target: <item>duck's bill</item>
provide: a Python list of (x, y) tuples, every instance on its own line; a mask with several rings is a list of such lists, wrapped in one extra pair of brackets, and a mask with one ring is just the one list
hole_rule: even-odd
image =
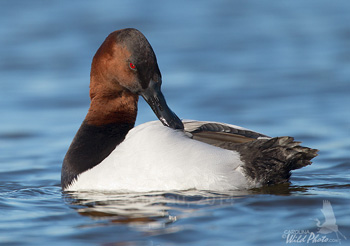
[(183, 123), (182, 122), (176, 114), (169, 108), (163, 95), (160, 88), (160, 83), (157, 83), (152, 80), (151, 80), (147, 89), (140, 93), (142, 96), (150, 106), (158, 118), (163, 124), (164, 125), (170, 127), (174, 129), (184, 129)]

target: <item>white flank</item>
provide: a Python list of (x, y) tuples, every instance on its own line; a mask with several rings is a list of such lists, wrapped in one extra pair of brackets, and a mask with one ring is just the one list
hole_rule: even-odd
[(108, 157), (95, 167), (79, 175), (78, 177), (67, 190), (103, 190), (136, 191), (179, 190), (195, 189), (208, 190), (224, 190), (249, 188), (251, 185), (242, 172), (242, 162), (238, 153), (209, 145), (189, 138), (185, 133), (165, 127), (158, 121), (153, 121), (138, 126), (129, 131), (125, 139)]

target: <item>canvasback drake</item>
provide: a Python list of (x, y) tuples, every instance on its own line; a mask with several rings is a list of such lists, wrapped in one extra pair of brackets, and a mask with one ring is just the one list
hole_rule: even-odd
[[(311, 164), (311, 159), (317, 155), (317, 150), (303, 147), (291, 137), (271, 137), (237, 126), (223, 123), (186, 120), (181, 121), (175, 113), (170, 110), (161, 91), (162, 79), (154, 51), (144, 35), (136, 29), (129, 28), (112, 32), (105, 40), (97, 51), (92, 61), (90, 79), (90, 93), (91, 103), (86, 117), (75, 136), (67, 152), (62, 165), (61, 179), (62, 189), (66, 191), (92, 190), (135, 191), (188, 190), (188, 189), (217, 190), (247, 189), (261, 186), (288, 182), (292, 170)], [(137, 113), (137, 106), (139, 94), (145, 99), (160, 120), (146, 123), (134, 127)]]

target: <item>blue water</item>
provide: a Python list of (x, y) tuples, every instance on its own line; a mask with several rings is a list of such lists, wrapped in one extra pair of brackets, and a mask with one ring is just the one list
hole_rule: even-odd
[[(346, 1), (172, 1), (13, 1), (0, 1), (0, 242), (4, 245), (246, 245), (306, 245), (306, 240), (289, 244), (291, 236), (306, 236), (310, 245), (338, 245), (336, 233), (318, 234), (316, 219), (322, 223), (326, 220), (321, 211), (324, 200), (330, 200), (339, 230), (347, 239), (339, 235), (342, 245), (350, 245), (350, 2)], [(92, 56), (109, 32), (126, 27), (136, 27), (145, 34), (155, 50), (163, 77), (163, 91), (171, 108), (182, 118), (218, 121), (239, 125), (273, 136), (293, 136), (307, 146), (321, 150), (312, 165), (294, 172), (290, 184), (254, 190), (219, 193), (203, 191), (183, 191), (127, 194), (109, 193), (62, 193), (60, 187), (60, 172), (62, 160), (89, 107), (89, 72)], [(140, 100), (137, 124), (157, 119), (146, 103)], [(312, 240), (311, 235), (325, 236), (328, 242)]]

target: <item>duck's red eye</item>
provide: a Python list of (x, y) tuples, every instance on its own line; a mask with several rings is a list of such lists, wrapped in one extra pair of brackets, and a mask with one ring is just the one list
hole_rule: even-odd
[(136, 70), (136, 66), (131, 62), (130, 61), (129, 66), (130, 68), (134, 70), (135, 68)]

